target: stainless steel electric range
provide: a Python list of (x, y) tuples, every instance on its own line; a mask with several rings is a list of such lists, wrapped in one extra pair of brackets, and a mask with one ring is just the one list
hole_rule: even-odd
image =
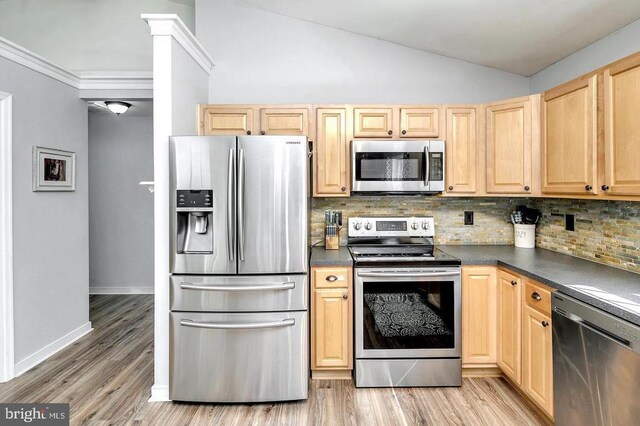
[(434, 247), (434, 222), (432, 217), (351, 217), (348, 224), (348, 246), (354, 260), (355, 306), (355, 373), (356, 387), (461, 386), (461, 261)]

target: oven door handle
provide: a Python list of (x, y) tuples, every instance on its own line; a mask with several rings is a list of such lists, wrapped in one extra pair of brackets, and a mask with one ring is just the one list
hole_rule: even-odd
[(461, 272), (454, 271), (449, 272), (358, 272), (358, 276), (365, 277), (386, 277), (390, 278), (395, 277), (438, 277), (455, 276), (459, 276)]

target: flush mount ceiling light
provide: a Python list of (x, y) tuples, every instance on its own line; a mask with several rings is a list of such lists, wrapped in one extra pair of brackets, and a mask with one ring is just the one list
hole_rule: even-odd
[(129, 103), (121, 101), (105, 101), (105, 104), (109, 110), (118, 116), (119, 116), (127, 111), (131, 106)]

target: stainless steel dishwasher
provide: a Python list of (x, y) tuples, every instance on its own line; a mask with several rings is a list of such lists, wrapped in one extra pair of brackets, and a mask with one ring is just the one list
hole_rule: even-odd
[(640, 417), (640, 327), (634, 325), (591, 306), (561, 294), (554, 294), (552, 298), (554, 395), (555, 421), (557, 425), (637, 425)]

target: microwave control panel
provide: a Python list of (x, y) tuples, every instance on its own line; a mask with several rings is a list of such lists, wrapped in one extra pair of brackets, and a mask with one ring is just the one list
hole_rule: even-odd
[(444, 157), (443, 152), (429, 152), (429, 181), (444, 181)]

